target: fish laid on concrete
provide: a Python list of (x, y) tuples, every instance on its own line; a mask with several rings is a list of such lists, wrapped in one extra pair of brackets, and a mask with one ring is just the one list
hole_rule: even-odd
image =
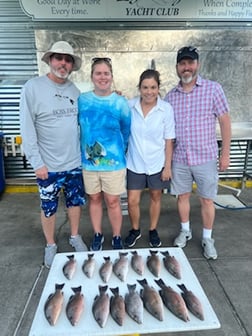
[(67, 317), (72, 325), (74, 326), (78, 324), (79, 321), (84, 310), (84, 296), (81, 292), (81, 286), (77, 287), (72, 289), (75, 294), (70, 297), (66, 307), (66, 313)]
[(139, 324), (142, 324), (143, 322), (143, 302), (139, 294), (136, 290), (136, 284), (130, 285), (131, 284), (127, 284), (128, 289), (129, 293), (126, 293), (125, 296), (125, 305), (126, 311), (131, 318)]
[(144, 273), (144, 268), (145, 268), (143, 256), (139, 255), (137, 251), (132, 251), (131, 266), (134, 271), (138, 274), (142, 276)]
[(125, 304), (124, 299), (119, 293), (119, 287), (115, 287), (117, 288), (110, 288), (111, 292), (114, 294), (110, 299), (110, 312), (113, 319), (121, 326), (124, 324), (125, 316)]
[(138, 280), (139, 284), (144, 288), (140, 290), (140, 295), (143, 301), (144, 305), (148, 312), (160, 321), (163, 321), (164, 317), (164, 312), (163, 303), (161, 298), (159, 294), (152, 286), (148, 285), (147, 281), (148, 280), (144, 279), (142, 280)]
[(155, 277), (159, 277), (160, 276), (161, 268), (161, 261), (158, 255), (158, 251), (154, 251), (150, 250), (150, 256), (147, 257), (147, 266), (150, 271)]
[(55, 284), (55, 292), (49, 295), (49, 296), (46, 302), (45, 301), (44, 310), (45, 316), (50, 325), (54, 326), (56, 324), (62, 310), (63, 303), (64, 299), (64, 295), (63, 294), (62, 289), (64, 286), (64, 284)]
[(174, 290), (169, 286), (165, 285), (164, 281), (161, 279), (157, 280), (155, 280), (161, 289), (159, 292), (166, 307), (176, 316), (182, 320), (186, 322), (189, 321), (188, 311), (185, 302), (180, 294)]
[(189, 311), (195, 316), (201, 320), (204, 320), (204, 316), (203, 309), (202, 305), (200, 301), (192, 291), (188, 290), (184, 284), (178, 285), (178, 287), (184, 292), (181, 294), (184, 300)]
[(99, 272), (100, 276), (103, 281), (103, 282), (107, 283), (108, 282), (110, 278), (112, 273), (113, 267), (112, 260), (111, 262), (109, 255), (108, 257), (104, 257), (105, 262), (102, 264), (99, 270)]
[(165, 268), (166, 268), (168, 272), (178, 279), (181, 279), (181, 268), (180, 264), (177, 259), (173, 256), (172, 257), (168, 251), (163, 251), (165, 252), (161, 252), (164, 256), (163, 260)]
[(110, 309), (110, 300), (109, 296), (106, 292), (108, 288), (107, 284), (106, 286), (99, 286), (99, 293), (100, 294), (95, 297), (94, 302), (92, 306), (92, 312), (95, 319), (99, 325), (99, 326), (103, 328), (106, 324), (109, 315)]
[(127, 257), (128, 253), (126, 252), (119, 252), (119, 258), (115, 260), (115, 261), (113, 265), (113, 271), (116, 276), (122, 281), (126, 281), (127, 276), (129, 267), (129, 262)]
[(64, 265), (63, 268), (63, 272), (65, 276), (68, 280), (71, 280), (73, 277), (76, 271), (77, 267), (77, 262), (73, 255), (70, 255), (66, 257), (69, 259)]
[(96, 262), (94, 257), (94, 253), (90, 253), (92, 254), (88, 254), (88, 258), (84, 260), (82, 267), (82, 269), (84, 273), (88, 278), (92, 278), (95, 270)]

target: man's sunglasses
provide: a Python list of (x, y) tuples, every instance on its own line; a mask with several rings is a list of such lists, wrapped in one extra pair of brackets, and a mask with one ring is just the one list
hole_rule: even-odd
[(70, 63), (74, 63), (74, 60), (72, 56), (67, 54), (63, 54), (55, 53), (56, 54), (52, 54), (51, 57), (51, 58), (55, 58), (58, 61), (62, 61), (64, 58), (65, 62)]

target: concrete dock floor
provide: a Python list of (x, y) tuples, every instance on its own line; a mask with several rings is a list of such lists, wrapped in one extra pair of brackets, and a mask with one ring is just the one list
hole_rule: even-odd
[[(201, 232), (200, 207), (196, 194), (192, 195), (191, 218), (193, 233), (193, 238), (184, 249), (186, 255), (221, 324), (221, 328), (211, 330), (156, 334), (161, 335), (178, 336), (182, 335), (191, 336), (252, 336), (252, 291), (251, 287), (252, 271), (252, 209), (216, 209), (216, 218), (213, 237), (214, 236), (219, 259), (207, 261), (203, 256), (200, 244)], [(28, 193), (2, 193), (0, 200), (0, 295), (1, 299), (0, 314), (1, 336), (27, 336), (29, 332), (44, 285), (48, 275), (48, 271), (43, 265), (44, 240), (40, 222), (40, 215), (38, 194), (33, 192)], [(176, 206), (176, 199), (168, 194), (163, 194), (161, 215), (158, 229), (162, 242), (162, 247), (172, 246), (173, 240), (179, 229), (179, 221)], [(59, 252), (68, 252), (74, 250), (68, 245), (69, 228), (63, 201), (61, 199), (57, 217), (57, 230), (56, 234)], [(141, 212), (141, 228), (142, 236), (133, 248), (148, 248), (148, 194), (146, 190), (142, 195)], [(85, 241), (89, 247), (93, 234), (89, 219), (87, 205), (83, 209), (80, 231)], [(111, 249), (111, 230), (105, 210), (103, 227), (105, 238), (104, 249)], [(122, 236), (126, 236), (129, 229), (129, 219), (127, 214), (124, 218)], [(233, 194), (225, 189), (218, 192)]]

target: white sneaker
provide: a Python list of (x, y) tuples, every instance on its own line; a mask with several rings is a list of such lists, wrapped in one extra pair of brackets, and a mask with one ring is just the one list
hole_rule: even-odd
[(70, 245), (74, 248), (76, 252), (79, 252), (88, 251), (88, 249), (86, 245), (83, 241), (81, 236), (79, 235), (78, 235), (74, 237), (70, 237), (69, 242)]
[(174, 242), (174, 246), (180, 247), (181, 248), (185, 247), (188, 240), (192, 239), (192, 232), (190, 229), (189, 231), (181, 230), (179, 234), (175, 239)]
[(208, 259), (217, 259), (217, 252), (214, 245), (214, 239), (210, 238), (203, 238), (202, 241), (203, 253), (205, 258)]
[(55, 243), (54, 245), (50, 245), (45, 247), (44, 262), (45, 267), (50, 268), (52, 264), (54, 258), (57, 252), (57, 246)]

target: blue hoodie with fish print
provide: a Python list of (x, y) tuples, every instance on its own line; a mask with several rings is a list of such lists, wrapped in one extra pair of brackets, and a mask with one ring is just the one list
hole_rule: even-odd
[(126, 160), (125, 155), (127, 148), (130, 131), (131, 117), (131, 112), (127, 100), (123, 97), (114, 92), (107, 96), (98, 96), (92, 91), (88, 92), (82, 93), (78, 100), (79, 119), (81, 144), (82, 168), (89, 171), (111, 171), (120, 170), (126, 168)]

